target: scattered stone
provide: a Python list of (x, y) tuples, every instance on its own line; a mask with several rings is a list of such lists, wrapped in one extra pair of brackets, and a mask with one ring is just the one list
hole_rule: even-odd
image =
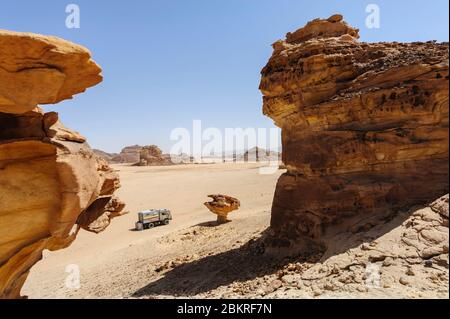
[(407, 286), (411, 284), (411, 280), (407, 277), (403, 276), (399, 279), (399, 282), (403, 285)]
[(359, 285), (356, 287), (357, 291), (362, 292), (368, 292), (368, 287), (361, 285)]
[(295, 276), (293, 275), (286, 275), (282, 277), (281, 280), (283, 282), (290, 285), (294, 285), (297, 281)]
[(392, 257), (389, 257), (385, 258), (385, 259), (382, 264), (384, 267), (388, 267), (393, 265), (394, 263), (394, 259)]
[(371, 251), (368, 258), (370, 262), (374, 263), (377, 262), (383, 261), (385, 260), (387, 256), (383, 253), (379, 251)]
[(444, 217), (448, 219), (449, 217), (449, 195), (447, 194), (436, 201), (429, 206), (434, 210), (432, 211), (434, 211), (438, 213)]
[(270, 287), (271, 287), (273, 291), (278, 289), (283, 286), (283, 285), (282, 281), (278, 280), (275, 280), (270, 283)]
[(415, 276), (415, 272), (413, 271), (411, 267), (408, 267), (407, 272), (406, 270), (406, 275), (411, 276)]

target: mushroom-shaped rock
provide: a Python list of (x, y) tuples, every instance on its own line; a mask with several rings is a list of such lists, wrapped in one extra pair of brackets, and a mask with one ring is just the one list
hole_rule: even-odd
[(230, 196), (224, 195), (209, 195), (207, 196), (213, 200), (203, 204), (213, 213), (217, 215), (217, 223), (221, 224), (226, 223), (230, 221), (228, 218), (228, 214), (240, 208), (240, 201), (237, 199)]
[(84, 48), (56, 38), (30, 34), (0, 31), (0, 243), (0, 298), (20, 298), (20, 290), (32, 266), (42, 258), (42, 251), (46, 249), (53, 251), (69, 246), (81, 228), (96, 233), (106, 228), (111, 218), (122, 215), (124, 204), (114, 197), (114, 193), (120, 186), (118, 175), (105, 161), (95, 156), (83, 136), (67, 128), (59, 122), (57, 112), (44, 113), (36, 104), (56, 103), (101, 81), (100, 69), (90, 58), (89, 52)]

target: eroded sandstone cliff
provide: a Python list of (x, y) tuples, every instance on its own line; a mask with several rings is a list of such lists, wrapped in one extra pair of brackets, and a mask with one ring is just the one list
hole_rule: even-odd
[[(264, 114), (272, 118), (282, 130), (283, 160), (288, 171), (279, 179), (273, 205), (271, 226), (274, 233), (270, 243), (274, 247), (305, 251), (327, 246), (325, 238), (330, 234), (342, 231), (360, 231), (351, 227), (366, 219), (379, 218), (415, 204), (424, 204), (448, 193), (448, 88), (448, 43), (440, 44), (433, 41), (422, 43), (359, 43), (358, 30), (345, 23), (340, 15), (335, 15), (326, 20), (316, 19), (294, 33), (289, 33), (286, 40), (274, 43), (274, 52), (263, 72), (260, 88), (264, 96)], [(372, 226), (368, 220), (367, 229)]]
[(169, 165), (173, 164), (171, 160), (169, 155), (164, 155), (159, 147), (155, 145), (149, 145), (151, 146), (146, 146), (142, 147), (139, 153), (139, 162), (135, 164), (138, 166), (154, 166)]
[(20, 290), (32, 266), (41, 259), (43, 250), (57, 250), (67, 247), (75, 238), (80, 228), (93, 232), (99, 232), (107, 227), (111, 218), (121, 215), (124, 205), (112, 195), (120, 185), (117, 174), (102, 160), (93, 154), (83, 136), (66, 128), (59, 122), (57, 112), (44, 113), (37, 105), (56, 103), (82, 91), (102, 81), (100, 67), (92, 60), (89, 52), (84, 48), (57, 38), (25, 33), (0, 31), (0, 298), (20, 298)]

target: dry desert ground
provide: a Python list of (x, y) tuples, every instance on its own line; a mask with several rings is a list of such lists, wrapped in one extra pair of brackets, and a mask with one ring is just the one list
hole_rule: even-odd
[[(271, 205), (277, 180), (284, 170), (276, 170), (274, 174), (260, 174), (261, 163), (226, 163), (220, 164), (143, 167), (116, 165), (122, 184), (119, 195), (127, 204), (129, 214), (114, 220), (104, 233), (96, 235), (82, 231), (75, 242), (67, 249), (55, 252), (45, 251), (43, 260), (34, 266), (22, 290), (23, 295), (33, 298), (448, 298), (448, 254), (443, 254), (425, 262), (406, 239), (417, 233), (415, 228), (426, 228), (436, 239), (445, 220), (441, 214), (448, 208), (448, 198), (435, 207), (414, 207), (410, 210), (396, 213), (382, 223), (357, 233), (345, 232), (335, 235), (333, 242), (324, 254), (281, 258), (265, 253), (264, 238), (268, 233)], [(207, 195), (216, 193), (228, 194), (241, 199), (241, 209), (230, 215), (232, 222), (218, 226), (215, 222), (216, 217), (203, 206)], [(140, 232), (133, 231), (138, 212), (151, 208), (169, 208), (174, 218), (171, 224)], [(74, 264), (80, 270), (80, 286), (73, 285), (73, 268)]]
[[(127, 204), (126, 208), (130, 213), (113, 221), (106, 231), (97, 235), (81, 231), (75, 242), (67, 249), (55, 252), (45, 252), (43, 260), (33, 268), (22, 293), (30, 298), (111, 298), (129, 297), (150, 282), (155, 268), (162, 261), (187, 255), (199, 248), (194, 245), (180, 246), (177, 241), (167, 240), (171, 236), (178, 238), (195, 226), (212, 230), (208, 225), (217, 217), (207, 210), (203, 203), (208, 200), (207, 195), (218, 193), (234, 195), (241, 200), (242, 206), (238, 212), (233, 212), (230, 216), (233, 222), (222, 227), (230, 228), (232, 233), (223, 233), (220, 238), (214, 238), (202, 244), (213, 250), (215, 245), (219, 245), (221, 249), (228, 247), (228, 241), (232, 245), (238, 237), (263, 229), (269, 225), (270, 217), (270, 210), (276, 183), (282, 171), (278, 170), (273, 174), (259, 174), (259, 167), (264, 165), (253, 163), (188, 165), (149, 167), (135, 167), (124, 165), (113, 166), (119, 172), (122, 186), (118, 195)], [(172, 224), (140, 232), (134, 231), (134, 225), (137, 220), (137, 212), (151, 208), (167, 208), (172, 211), (173, 219)], [(81, 288), (76, 290), (66, 288), (65, 282), (68, 275), (65, 268), (69, 265), (78, 265), (80, 270)]]

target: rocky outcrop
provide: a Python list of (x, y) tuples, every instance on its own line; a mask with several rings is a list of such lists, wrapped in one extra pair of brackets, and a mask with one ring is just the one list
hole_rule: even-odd
[(93, 149), (94, 154), (95, 154), (99, 157), (103, 159), (109, 163), (110, 163), (114, 162), (112, 161), (114, 157), (115, 157), (119, 155), (116, 153), (108, 153), (104, 151), (97, 149)]
[(245, 152), (241, 157), (240, 155), (239, 161), (250, 162), (270, 162), (277, 161), (281, 158), (280, 153), (273, 151), (272, 151), (257, 147), (253, 147)]
[(111, 218), (121, 215), (124, 205), (112, 195), (120, 185), (117, 174), (101, 159), (94, 155), (83, 136), (66, 128), (59, 122), (57, 112), (44, 113), (37, 105), (55, 103), (68, 98), (101, 81), (100, 68), (91, 60), (89, 52), (84, 48), (57, 38), (24, 33), (0, 31), (0, 298), (20, 298), (20, 290), (28, 275), (30, 268), (41, 259), (43, 250), (47, 249), (53, 251), (69, 246), (81, 228), (97, 233), (107, 226)]
[(178, 155), (163, 154), (159, 147), (154, 145), (146, 146), (135, 145), (124, 147), (119, 154), (113, 153), (109, 153), (99, 150), (94, 150), (94, 153), (100, 157), (113, 164), (133, 164), (136, 166), (155, 166), (177, 164), (188, 163), (192, 162), (192, 158), (184, 154)]
[(228, 214), (240, 208), (240, 202), (238, 199), (225, 195), (209, 195), (207, 196), (213, 200), (203, 204), (213, 213), (217, 215), (217, 223), (220, 224), (226, 223), (230, 221), (228, 218)]
[(140, 160), (140, 151), (141, 151), (143, 147), (138, 145), (133, 145), (135, 146), (128, 146), (122, 149), (122, 151), (118, 154), (112, 157), (111, 162), (114, 163), (119, 163), (123, 164), (127, 163), (132, 164), (138, 163)]
[(322, 248), (328, 244), (323, 239), (333, 233), (347, 230), (368, 217), (378, 216), (417, 204), (424, 204), (448, 193), (448, 88), (448, 44), (440, 44), (432, 41), (424, 43), (364, 43), (358, 41), (358, 31), (345, 23), (339, 14), (325, 20), (316, 19), (294, 33), (289, 33), (286, 40), (275, 42), (273, 55), (263, 71), (260, 88), (264, 96), (264, 114), (272, 118), (282, 130), (283, 158), (287, 171), (279, 180), (273, 204), (271, 226), (273, 233), (270, 245), (290, 251)]
[(139, 162), (135, 165), (140, 166), (154, 166), (171, 165), (172, 161), (170, 160), (170, 156), (164, 156), (160, 148), (155, 145), (152, 145), (148, 146), (142, 147), (139, 153)]
[(0, 90), (0, 112), (18, 114), (33, 110), (37, 105), (54, 104), (66, 99), (70, 99), (75, 94), (83, 92), (87, 88), (102, 82), (101, 69), (91, 58), (90, 52), (82, 47), (55, 37), (36, 35), (38, 34), (12, 32), (0, 30), (0, 79), (1, 83)]

